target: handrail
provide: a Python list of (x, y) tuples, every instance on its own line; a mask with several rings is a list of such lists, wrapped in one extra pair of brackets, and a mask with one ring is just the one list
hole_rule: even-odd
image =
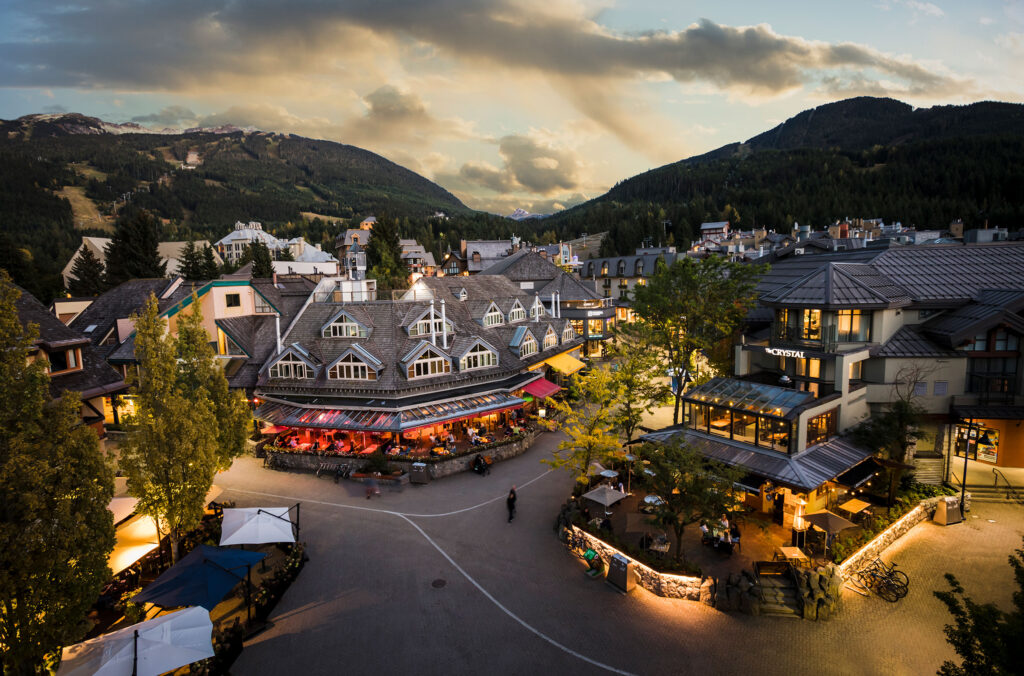
[(1024, 502), (1017, 492), (1017, 488), (1012, 485), (1004, 474), (997, 468), (993, 467), (992, 472), (994, 476), (994, 488), (999, 486), (998, 479), (1002, 478), (1006, 485), (1007, 489), (1007, 499), (1011, 498), (1019, 503)]
[(955, 481), (955, 485), (962, 486), (963, 484), (954, 471), (950, 470), (950, 476), (951, 480)]

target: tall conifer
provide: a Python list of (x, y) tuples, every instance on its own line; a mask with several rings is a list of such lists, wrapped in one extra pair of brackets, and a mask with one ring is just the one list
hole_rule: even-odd
[(74, 296), (96, 296), (107, 290), (104, 265), (95, 255), (89, 247), (83, 244), (78, 257), (71, 271), (73, 277), (68, 281), (67, 290)]

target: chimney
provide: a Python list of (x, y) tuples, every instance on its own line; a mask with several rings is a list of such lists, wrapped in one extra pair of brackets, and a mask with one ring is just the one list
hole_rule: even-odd
[(442, 334), (443, 344), (443, 349), (448, 350), (447, 333), (446, 310), (446, 302), (443, 298), (441, 302)]
[(555, 293), (556, 292), (552, 291), (551, 296), (551, 315), (555, 317)]
[(536, 307), (540, 304), (539, 297), (539, 293), (535, 292), (534, 311), (534, 319), (535, 323), (539, 323), (540, 319), (540, 313), (536, 311)]
[(561, 309), (560, 292), (556, 292), (556, 300), (557, 306), (556, 304), (557, 312), (556, 317), (561, 319)]
[(277, 287), (278, 280), (276, 270), (275, 270), (272, 275), (272, 282), (275, 287)]
[(276, 344), (277, 354), (281, 354), (283, 350), (281, 335), (280, 324), (280, 313), (275, 313)]
[(430, 316), (431, 340), (432, 345), (436, 345), (436, 326), (434, 321), (435, 303), (433, 299), (431, 299), (430, 304)]

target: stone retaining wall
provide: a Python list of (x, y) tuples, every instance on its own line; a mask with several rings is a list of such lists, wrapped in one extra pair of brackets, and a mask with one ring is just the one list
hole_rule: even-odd
[[(914, 508), (883, 531), (840, 564), (839, 570), (842, 575), (847, 576), (881, 555), (885, 550), (914, 527), (923, 521), (933, 518), (939, 501), (941, 497), (925, 498)], [(964, 503), (965, 512), (970, 510), (970, 493), (967, 493)]]
[(714, 596), (713, 589), (713, 581), (709, 578), (701, 578), (669, 574), (656, 571), (612, 547), (593, 535), (575, 526), (571, 526), (572, 533), (582, 535), (587, 546), (599, 553), (606, 562), (613, 556), (617, 554), (624, 556), (633, 564), (633, 569), (636, 573), (638, 584), (656, 595), (668, 598), (676, 598), (712, 604)]
[[(432, 478), (441, 478), (461, 472), (469, 471), (472, 458), (479, 454), (491, 457), (495, 463), (520, 455), (530, 448), (538, 433), (533, 430), (517, 440), (447, 459), (423, 459)], [(279, 465), (288, 469), (315, 472), (323, 462), (333, 469), (342, 465), (349, 465), (355, 473), (362, 471), (369, 462), (367, 458), (346, 456), (334, 456), (305, 453), (276, 452), (268, 449), (266, 455), (274, 458)], [(404, 473), (408, 473), (415, 458), (398, 460), (388, 459), (389, 471), (400, 470)]]

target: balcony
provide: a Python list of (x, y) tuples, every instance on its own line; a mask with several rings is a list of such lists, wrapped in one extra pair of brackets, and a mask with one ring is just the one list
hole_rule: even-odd
[(837, 347), (837, 326), (820, 326), (817, 338), (807, 338), (802, 330), (779, 322), (772, 322), (771, 345), (777, 347), (809, 348), (825, 352), (835, 352)]

